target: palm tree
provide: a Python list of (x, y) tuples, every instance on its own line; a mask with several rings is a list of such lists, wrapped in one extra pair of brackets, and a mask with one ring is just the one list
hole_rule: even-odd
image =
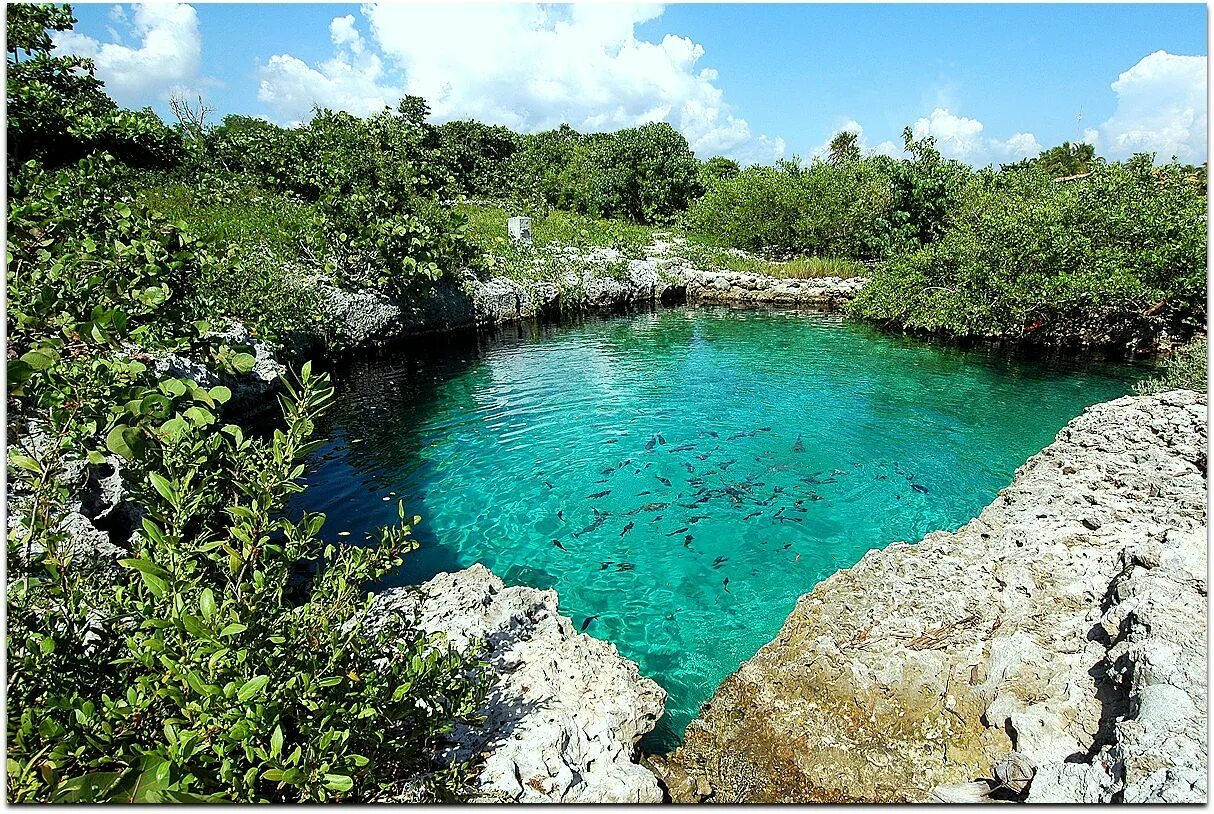
[(828, 160), (830, 164), (839, 165), (860, 158), (860, 150), (858, 144), (859, 133), (848, 131), (841, 131), (831, 139), (828, 149)]

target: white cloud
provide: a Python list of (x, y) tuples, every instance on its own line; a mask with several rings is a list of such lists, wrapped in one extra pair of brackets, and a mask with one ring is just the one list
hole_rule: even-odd
[[(369, 43), (358, 34), (353, 17), (336, 18), (329, 31), (336, 51), (332, 59), (313, 67), (290, 55), (277, 55), (261, 68), (259, 98), (286, 119), (304, 119), (313, 103), (364, 114), (407, 93), (424, 97), (431, 104), (434, 120), (473, 118), (529, 133), (566, 123), (582, 130), (607, 130), (665, 120), (684, 134), (698, 155), (726, 154), (745, 161), (770, 160), (783, 154), (784, 140), (755, 134), (746, 121), (733, 112), (717, 82), (716, 70), (699, 66), (705, 49), (688, 38), (669, 33), (657, 42), (637, 38), (636, 27), (661, 15), (663, 6), (610, 3), (545, 6), (534, 4), (449, 5), (365, 4), (360, 10), (370, 29)], [(390, 71), (379, 55), (392, 61)]]
[[(105, 82), (107, 93), (123, 106), (142, 107), (152, 99), (165, 100), (176, 91), (193, 95), (205, 80), (200, 78), (201, 38), (196, 10), (191, 6), (177, 3), (147, 3), (135, 5), (130, 13), (116, 12), (110, 18), (139, 42), (132, 47), (115, 41), (104, 43), (75, 31), (65, 31), (55, 35), (54, 42), (62, 51), (90, 58), (95, 61), (98, 77)], [(111, 27), (111, 36), (120, 41), (119, 32)]]
[(1042, 148), (1032, 133), (1018, 132), (1003, 140), (987, 137), (983, 123), (979, 120), (958, 115), (946, 108), (938, 107), (933, 110), (929, 116), (918, 119), (911, 127), (916, 140), (930, 135), (936, 139), (936, 147), (944, 156), (961, 160), (976, 166), (1002, 162), (1008, 162), (1039, 154)]
[(343, 110), (363, 116), (377, 112), (386, 106), (394, 106), (405, 93), (402, 87), (392, 85), (387, 78), (381, 56), (367, 49), (352, 14), (332, 19), (329, 32), (335, 51), (333, 57), (314, 68), (296, 57), (285, 54), (273, 55), (259, 70), (258, 100), (269, 106), (283, 120), (294, 122), (306, 119), (314, 106)]
[(1099, 139), (1102, 153), (1112, 158), (1124, 158), (1136, 152), (1155, 152), (1159, 160), (1168, 160), (1174, 155), (1183, 161), (1198, 164), (1206, 159), (1207, 98), (1206, 93), (1207, 57), (1175, 55), (1161, 50), (1148, 55), (1122, 74), (1110, 86), (1117, 97), (1117, 106), (1112, 117), (1100, 126)]

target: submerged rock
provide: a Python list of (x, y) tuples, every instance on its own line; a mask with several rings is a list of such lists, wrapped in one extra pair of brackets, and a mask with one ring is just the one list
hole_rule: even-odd
[(867, 554), (855, 567), (839, 572), (802, 597), (777, 637), (724, 682), (688, 728), (685, 745), (653, 763), (676, 801), (924, 801), (995, 786), (993, 768), (1014, 752), (1036, 769), (1022, 797), (1031, 802), (1204, 802), (1206, 798), (1206, 401), (1202, 393), (1173, 391), (1155, 396), (1127, 397), (1092, 407), (1062, 430), (1054, 442), (1019, 469), (1011, 485), (975, 519), (955, 533), (935, 532), (916, 545), (897, 544)]
[(450, 760), (471, 760), (478, 769), (478, 797), (484, 801), (658, 803), (664, 798), (653, 773), (634, 762), (640, 738), (653, 727), (662, 712), (666, 694), (656, 683), (640, 676), (636, 665), (620, 656), (614, 645), (577, 632), (568, 618), (558, 614), (556, 592), (506, 586), (482, 564), (463, 571), (440, 574), (418, 588), (399, 588), (381, 594), (373, 612), (401, 611), (430, 633), (443, 633), (452, 646), (464, 653), (476, 642), (484, 642), (480, 656), (488, 663), (492, 684), (482, 710), (486, 721), (476, 728), (458, 727), (445, 754)]

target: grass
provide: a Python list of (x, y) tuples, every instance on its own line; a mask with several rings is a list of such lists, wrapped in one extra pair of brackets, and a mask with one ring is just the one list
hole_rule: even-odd
[[(628, 257), (639, 257), (654, 238), (654, 228), (618, 220), (595, 218), (561, 210), (554, 210), (545, 216), (532, 218), (533, 244), (538, 247), (608, 248), (618, 250)], [(465, 203), (457, 206), (456, 210), (468, 218), (468, 237), (485, 252), (499, 252), (509, 244), (507, 221), (515, 213), (505, 206)]]
[(685, 244), (677, 249), (677, 253), (701, 268), (718, 269), (785, 279), (811, 279), (829, 277), (848, 278), (865, 275), (867, 270), (862, 264), (849, 260), (837, 258), (799, 257), (786, 260), (774, 260), (720, 246), (702, 235), (691, 235)]

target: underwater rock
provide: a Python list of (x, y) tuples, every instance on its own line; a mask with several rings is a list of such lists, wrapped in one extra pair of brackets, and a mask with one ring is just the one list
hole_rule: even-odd
[(480, 713), (486, 717), (483, 725), (473, 728), (458, 726), (444, 755), (450, 759), (472, 759), (478, 770), (478, 797), (481, 801), (592, 803), (662, 802), (663, 795), (654, 774), (635, 762), (639, 739), (654, 727), (663, 710), (666, 693), (654, 681), (641, 677), (635, 664), (622, 657), (613, 644), (579, 633), (568, 618), (558, 614), (556, 592), (525, 587), (508, 587), (482, 564), (458, 572), (442, 573), (417, 588), (397, 588), (379, 595), (373, 613), (398, 611), (417, 616), (420, 629), (445, 635), (452, 646), (464, 652), (476, 641), (485, 643), (480, 656), (490, 665), (492, 685)]
[[(1206, 396), (1178, 390), (1157, 395), (1126, 397), (1091, 407), (1064, 428), (1053, 443), (1022, 466), (1009, 487), (974, 520), (954, 533), (935, 532), (916, 545), (894, 544), (825, 580), (800, 600), (777, 637), (723, 682), (688, 729), (684, 746), (651, 762), (676, 802), (706, 799), (716, 802), (832, 801), (891, 802), (932, 800), (934, 790), (985, 781), (1008, 752), (1018, 752), (1037, 768), (1026, 793), (1028, 802), (1206, 802)], [(1101, 523), (1086, 522), (1098, 510)]]

